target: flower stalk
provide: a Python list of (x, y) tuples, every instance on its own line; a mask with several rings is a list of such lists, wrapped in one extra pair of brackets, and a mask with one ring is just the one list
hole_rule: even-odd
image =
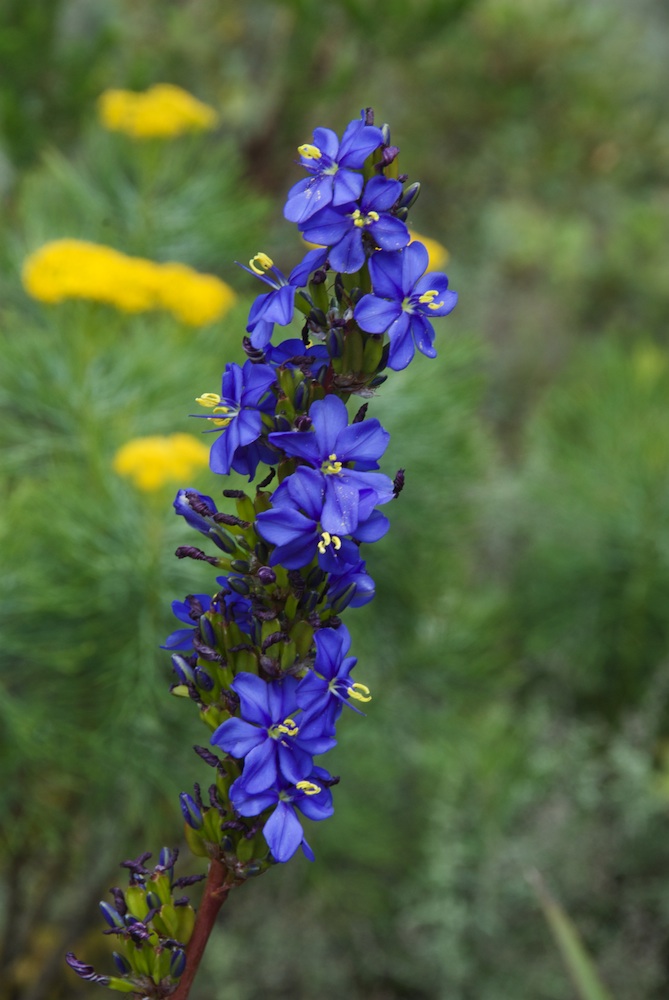
[[(252, 304), (244, 337), (245, 363), (227, 363), (219, 391), (207, 386), (197, 397), (204, 434), (213, 436), (208, 462), (214, 475), (242, 474), (255, 487), (222, 490), (223, 504), (189, 486), (178, 491), (173, 508), (202, 538), (203, 547), (180, 545), (175, 555), (204, 562), (216, 575), (209, 590), (172, 603), (179, 626), (163, 643), (172, 656), (172, 694), (194, 707), (206, 729), (208, 745), (194, 748), (210, 772), (207, 791), (198, 783), (180, 796), (185, 839), (193, 854), (209, 860), (209, 874), (196, 919), (187, 899), (173, 897), (173, 889), (193, 880), (173, 879), (174, 855), (167, 852), (153, 873), (144, 867), (145, 856), (131, 864), (131, 886), (125, 894), (115, 889), (114, 904), (102, 903), (103, 916), (126, 949), (116, 960), (121, 977), (102, 977), (72, 956), (71, 967), (87, 979), (148, 1000), (186, 999), (219, 911), (231, 889), (302, 853), (315, 860), (301, 820), (323, 821), (334, 814), (333, 788), (340, 782), (319, 760), (335, 746), (344, 708), (362, 716), (374, 697), (367, 684), (352, 675), (358, 663), (342, 613), (372, 601), (376, 589), (361, 551), (386, 535), (391, 523), (382, 509), (399, 496), (406, 480), (402, 469), (392, 478), (379, 468), (391, 435), (367, 410), (388, 370), (402, 371), (418, 353), (435, 358), (433, 319), (450, 314), (457, 300), (445, 274), (428, 272), (428, 250), (411, 237), (405, 221), (419, 189), (397, 171), (398, 148), (390, 145), (390, 129), (376, 127), (370, 108), (347, 126), (341, 141), (330, 129), (319, 129), (298, 151), (308, 176), (290, 190), (284, 215), (317, 245), (285, 276), (264, 251), (256, 254), (245, 269), (268, 287)], [(275, 332), (296, 322), (302, 326), (280, 341)]]

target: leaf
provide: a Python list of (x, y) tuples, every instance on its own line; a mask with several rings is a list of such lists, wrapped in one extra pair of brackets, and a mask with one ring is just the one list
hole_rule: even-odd
[(614, 1000), (601, 980), (594, 964), (583, 944), (575, 926), (561, 907), (549, 893), (539, 873), (533, 870), (526, 877), (535, 890), (547, 922), (567, 968), (570, 977), (577, 991), (580, 1000)]

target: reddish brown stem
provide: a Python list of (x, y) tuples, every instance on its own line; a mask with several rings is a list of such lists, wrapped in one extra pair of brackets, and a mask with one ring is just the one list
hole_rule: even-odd
[(177, 988), (169, 1000), (187, 1000), (218, 913), (226, 899), (231, 886), (225, 882), (227, 871), (219, 861), (212, 859), (203, 896), (197, 914), (193, 933), (186, 949), (186, 966)]

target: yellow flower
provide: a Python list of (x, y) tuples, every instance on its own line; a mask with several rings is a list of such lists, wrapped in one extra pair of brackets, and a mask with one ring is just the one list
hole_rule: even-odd
[(415, 230), (410, 230), (411, 242), (418, 241), (422, 243), (427, 249), (429, 258), (427, 272), (439, 271), (446, 265), (450, 257), (448, 250), (437, 241), (429, 237), (418, 234)]
[(169, 436), (149, 436), (132, 439), (120, 447), (115, 454), (113, 461), (114, 471), (121, 476), (129, 477), (139, 489), (145, 492), (152, 492), (171, 482), (182, 482), (188, 480), (197, 469), (208, 467), (209, 448), (193, 436), (185, 433), (177, 433)]
[(233, 290), (226, 284), (215, 276), (197, 273), (187, 266), (176, 263), (162, 264), (160, 297), (162, 305), (185, 323), (194, 326), (209, 323), (226, 313), (235, 302), (236, 296)]
[(201, 102), (184, 90), (171, 84), (157, 84), (143, 92), (112, 89), (103, 92), (98, 101), (99, 114), (103, 125), (109, 130), (122, 132), (134, 138), (172, 138), (188, 132), (210, 130), (218, 124), (218, 115), (212, 107)]
[(138, 312), (155, 309), (166, 309), (183, 323), (195, 326), (212, 322), (223, 316), (234, 304), (237, 296), (228, 285), (215, 276), (197, 272), (185, 265), (177, 263), (161, 264), (144, 259), (127, 256), (109, 247), (75, 239), (62, 239), (47, 243), (27, 258), (23, 266), (22, 279), (27, 293), (42, 302), (56, 303), (68, 298), (78, 298), (106, 303), (126, 312)]

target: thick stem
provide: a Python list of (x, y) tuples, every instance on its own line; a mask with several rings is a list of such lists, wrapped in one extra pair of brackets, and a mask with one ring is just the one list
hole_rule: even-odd
[(171, 1000), (187, 1000), (218, 913), (226, 899), (231, 886), (225, 882), (227, 871), (218, 860), (212, 860), (203, 896), (197, 914), (194, 930), (186, 949), (186, 966), (176, 991), (171, 995)]

